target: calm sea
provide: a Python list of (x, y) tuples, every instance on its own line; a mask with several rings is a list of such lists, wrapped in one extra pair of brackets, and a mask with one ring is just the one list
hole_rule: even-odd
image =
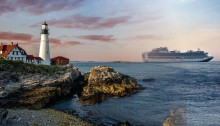
[[(190, 126), (206, 126), (210, 125), (215, 126), (220, 126), (220, 62), (196, 63), (117, 63), (95, 62), (71, 62), (74, 66), (79, 68), (82, 73), (89, 71), (92, 67), (100, 65), (103, 66), (111, 66), (117, 71), (135, 77), (144, 88), (145, 89), (130, 97), (122, 98), (110, 98), (102, 103), (97, 105), (85, 106), (81, 105), (77, 102), (77, 98), (71, 99), (57, 104), (53, 107), (57, 109), (67, 109), (71, 108), (77, 111), (80, 116), (87, 118), (99, 124), (111, 125), (123, 121), (129, 121), (132, 125), (161, 126), (167, 115), (169, 115), (170, 111), (182, 108), (187, 110), (187, 124)], [(152, 78), (156, 81), (148, 82), (143, 82), (142, 79), (149, 79)]]

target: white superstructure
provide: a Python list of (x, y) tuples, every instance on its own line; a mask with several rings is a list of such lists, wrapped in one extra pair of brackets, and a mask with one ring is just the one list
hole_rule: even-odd
[(191, 51), (191, 50), (187, 52), (174, 51), (170, 51), (166, 48), (168, 47), (161, 47), (151, 50), (153, 51), (147, 52), (142, 53), (142, 57), (144, 62), (207, 62), (213, 59), (215, 57), (207, 55), (209, 54), (203, 51), (197, 50), (199, 51)]
[(50, 65), (50, 56), (49, 41), (49, 32), (48, 25), (45, 21), (42, 25), (41, 32), (41, 40), (40, 45), (39, 58), (40, 56), (43, 60), (42, 64), (46, 65)]

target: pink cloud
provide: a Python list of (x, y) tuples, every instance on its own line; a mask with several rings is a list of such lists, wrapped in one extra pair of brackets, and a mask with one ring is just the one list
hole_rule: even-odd
[(2, 15), (4, 13), (8, 12), (12, 12), (16, 10), (15, 8), (5, 1), (4, 0), (0, 2), (0, 15)]
[[(66, 17), (65, 17), (61, 19), (52, 19), (47, 21), (50, 25), (61, 28), (69, 28), (88, 29), (102, 29), (115, 27), (115, 26), (129, 22), (130, 18), (129, 16), (124, 16), (108, 18), (98, 17), (90, 17), (79, 15), (74, 15)], [(32, 24), (31, 27), (35, 27), (39, 25), (39, 23), (35, 23), (37, 24)]]
[(34, 37), (32, 35), (23, 33), (19, 33), (7, 32), (0, 32), (0, 39), (3, 40), (18, 40), (25, 41), (29, 41)]
[[(18, 44), (20, 45), (29, 46), (39, 46), (40, 44), (40, 38), (33, 38), (33, 36), (28, 34), (20, 33), (4, 32), (0, 32), (0, 40), (9, 41), (11, 42), (13, 39), (15, 44), (19, 43)], [(72, 46), (83, 45), (83, 43), (76, 41), (61, 41), (60, 39), (54, 38), (50, 38), (49, 41), (50, 45), (55, 47), (60, 46)], [(8, 43), (7, 41), (6, 43)]]
[(83, 45), (83, 43), (76, 41), (66, 41), (61, 44), (68, 46), (72, 46)]
[(50, 38), (49, 41), (50, 44), (59, 45), (61, 45), (61, 43), (62, 45), (61, 40), (54, 38)]
[(164, 39), (164, 36), (158, 35), (139, 35), (135, 36), (128, 39), (135, 40), (157, 40)]
[(13, 12), (17, 10), (21, 10), (35, 15), (38, 15), (50, 12), (52, 12), (64, 10), (71, 10), (76, 8), (79, 7), (84, 0), (64, 0), (66, 1), (60, 0), (47, 0), (49, 1), (41, 0), (15, 0), (11, 1), (3, 0), (0, 3), (0, 15), (4, 13), (11, 12)]
[(87, 35), (85, 36), (77, 36), (77, 38), (88, 40), (102, 41), (105, 42), (110, 42), (115, 40), (115, 37), (114, 39), (112, 35)]
[(76, 41), (62, 41), (59, 39), (54, 38), (50, 38), (49, 41), (49, 43), (53, 46), (57, 47), (58, 46), (72, 46), (83, 45), (83, 43)]

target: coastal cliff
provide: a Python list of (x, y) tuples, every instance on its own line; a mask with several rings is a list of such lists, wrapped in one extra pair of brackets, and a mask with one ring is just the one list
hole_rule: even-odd
[(80, 101), (84, 103), (87, 103), (91, 104), (95, 103), (99, 103), (106, 99), (108, 97), (120, 97), (129, 96), (137, 92), (142, 89), (141, 85), (137, 84), (137, 80), (127, 75), (114, 71), (114, 69), (109, 67), (103, 66), (96, 66), (98, 67), (93, 67), (90, 71), (84, 75), (85, 80), (85, 84), (86, 84), (83, 88), (83, 90), (80, 97)]
[(95, 103), (100, 103), (108, 97), (120, 97), (129, 96), (137, 92), (142, 88), (135, 79), (129, 76), (116, 72), (113, 68), (101, 66), (93, 67), (91, 71), (82, 76), (80, 71), (76, 68), (71, 65), (63, 66), (53, 66), (37, 65), (24, 63), (20, 61), (0, 60), (0, 107), (5, 107), (9, 108), (14, 107), (22, 107), (36, 109), (41, 109), (59, 100), (67, 98), (71, 98), (75, 93), (79, 94), (80, 100), (81, 102), (94, 104)]
[(54, 102), (59, 99), (71, 97), (83, 83), (83, 77), (78, 69), (73, 67), (72, 65), (62, 66), (53, 66), (37, 65), (24, 63), (20, 61), (0, 60), (0, 107), (25, 107), (35, 109), (40, 109)]
[[(24, 63), (20, 61), (13, 61), (0, 59), (0, 108), (7, 108), (9, 114), (7, 115), (11, 118), (7, 122), (7, 124), (13, 124), (22, 123), (34, 124), (35, 122), (29, 120), (29, 117), (26, 113), (21, 122), (20, 117), (13, 118), (13, 114), (18, 115), (21, 111), (21, 115), (24, 112), (36, 113), (36, 117), (46, 113), (43, 109), (56, 102), (68, 98), (72, 98), (74, 94), (78, 94), (79, 98), (82, 103), (90, 103), (88, 104), (100, 103), (108, 97), (120, 97), (129, 96), (137, 92), (142, 89), (141, 85), (137, 84), (136, 79), (133, 78), (115, 71), (113, 68), (101, 66), (93, 67), (91, 71), (82, 76), (80, 71), (76, 68), (71, 65), (63, 66), (56, 66), (36, 65), (32, 64)], [(123, 122), (117, 125), (128, 125), (128, 122), (124, 123)], [(47, 120), (51, 118), (48, 115), (44, 123), (47, 123)], [(73, 119), (79, 118), (76, 116), (72, 115)], [(39, 111), (31, 110), (29, 109), (36, 109)], [(87, 123), (90, 125), (95, 125), (92, 123)], [(84, 123), (83, 121), (79, 121), (79, 123)], [(57, 124), (57, 122), (54, 122), (53, 125)], [(57, 111), (56, 111), (56, 113), (62, 113)]]

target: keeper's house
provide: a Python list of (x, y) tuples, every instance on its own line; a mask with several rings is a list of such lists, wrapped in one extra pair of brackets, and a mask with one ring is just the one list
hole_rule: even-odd
[(18, 60), (28, 63), (41, 64), (43, 59), (39, 57), (35, 57), (32, 55), (27, 55), (26, 51), (23, 49), (17, 44), (13, 44), (13, 43), (12, 41), (10, 45), (5, 45), (1, 43), (0, 48), (0, 57), (3, 58), (10, 60), (16, 61), (17, 60)]

